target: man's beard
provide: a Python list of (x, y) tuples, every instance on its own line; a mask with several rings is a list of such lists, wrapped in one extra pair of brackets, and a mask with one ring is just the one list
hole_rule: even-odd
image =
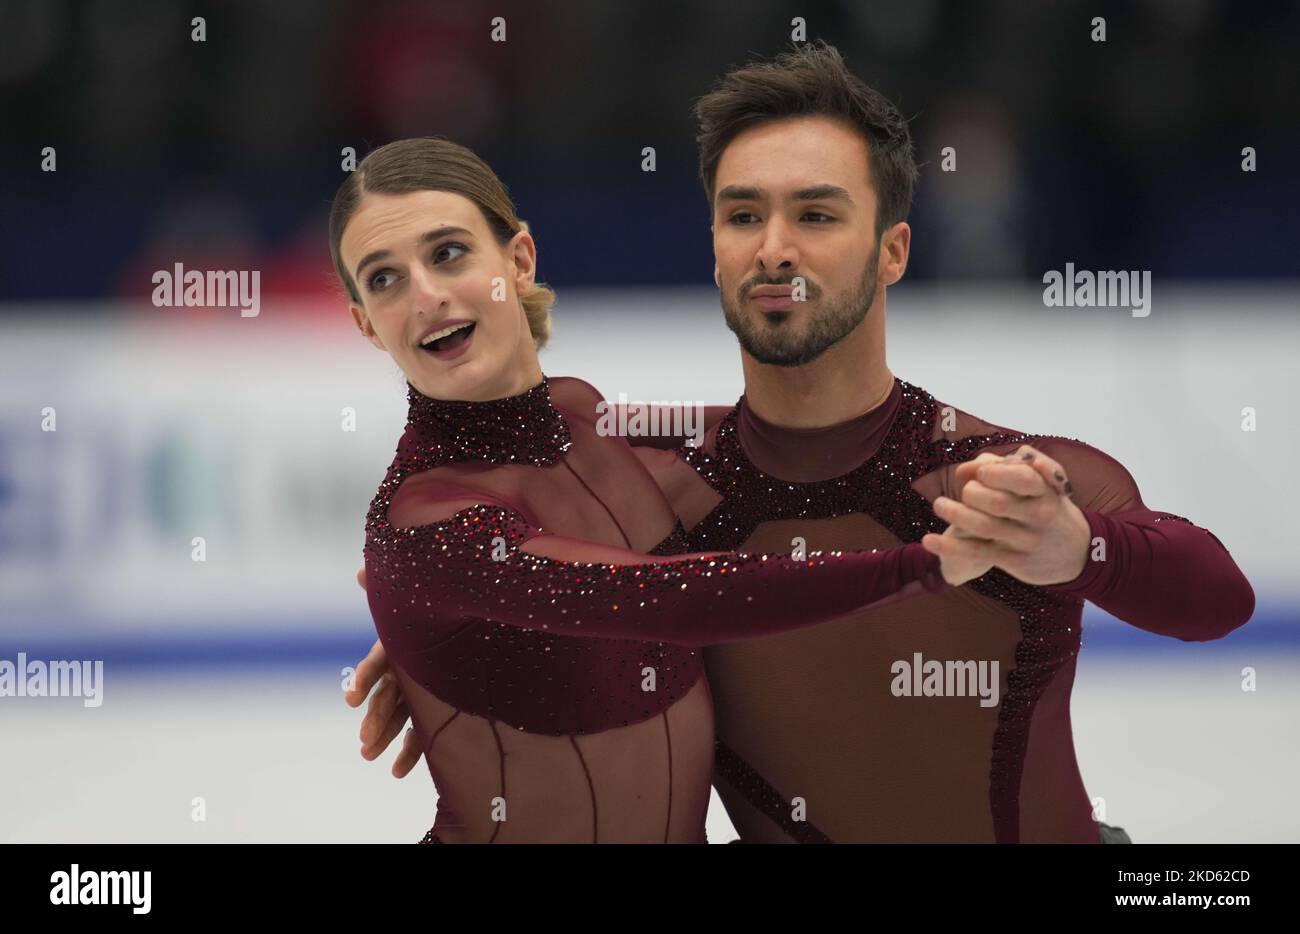
[[(815, 360), (850, 333), (864, 320), (872, 305), (878, 277), (879, 246), (873, 253), (857, 285), (844, 294), (812, 305), (806, 313), (796, 310), (784, 313), (787, 319), (773, 326), (744, 311), (742, 298), (738, 295), (732, 300), (723, 289), (721, 293), (725, 320), (744, 350), (759, 363), (788, 367), (801, 366)], [(801, 337), (795, 335), (795, 314), (807, 314), (809, 319)]]

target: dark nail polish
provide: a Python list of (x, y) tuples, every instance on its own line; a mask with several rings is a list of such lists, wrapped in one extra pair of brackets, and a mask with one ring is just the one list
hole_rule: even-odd
[(1071, 494), (1073, 489), (1071, 483), (1067, 481), (1064, 486), (1064, 491), (1065, 489), (1066, 494)]
[(1034, 455), (1030, 452), (1026, 453), (1022, 455), (1022, 460), (1032, 460)]
[(1059, 472), (1054, 472), (1055, 479), (1061, 482), (1065, 480), (1064, 476)]

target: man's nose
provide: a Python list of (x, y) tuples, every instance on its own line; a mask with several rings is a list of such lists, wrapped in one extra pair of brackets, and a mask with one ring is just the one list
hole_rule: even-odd
[(787, 226), (779, 220), (769, 221), (764, 233), (764, 237), (756, 256), (757, 264), (760, 270), (769, 275), (789, 272), (797, 267), (799, 258), (797, 249), (794, 244)]

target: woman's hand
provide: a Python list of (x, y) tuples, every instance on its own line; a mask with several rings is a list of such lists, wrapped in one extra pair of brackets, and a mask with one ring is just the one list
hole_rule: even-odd
[(957, 526), (951, 524), (942, 534), (928, 533), (920, 540), (926, 550), (939, 557), (942, 575), (947, 583), (953, 586), (959, 586), (988, 572), (993, 565), (984, 548), (984, 540), (972, 538), (961, 532)]

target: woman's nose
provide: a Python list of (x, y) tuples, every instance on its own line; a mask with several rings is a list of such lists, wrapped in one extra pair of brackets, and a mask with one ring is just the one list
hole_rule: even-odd
[(415, 313), (431, 318), (436, 318), (449, 303), (448, 291), (428, 269), (417, 267), (410, 273), (410, 288), (409, 293)]

